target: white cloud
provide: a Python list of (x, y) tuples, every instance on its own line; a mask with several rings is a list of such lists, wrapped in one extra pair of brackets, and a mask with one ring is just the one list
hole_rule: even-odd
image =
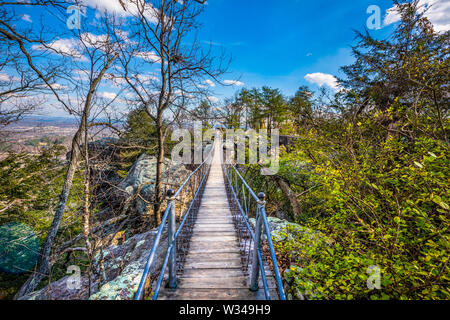
[(135, 54), (135, 56), (136, 56), (147, 61), (155, 63), (160, 63), (161, 61), (160, 57), (153, 51), (149, 52), (140, 52)]
[(208, 80), (205, 81), (205, 83), (212, 87), (215, 87), (215, 83), (212, 81), (208, 79)]
[[(98, 48), (103, 51), (106, 52), (111, 48), (116, 51), (119, 51), (119, 48), (115, 42), (111, 38), (111, 37), (106, 34), (94, 34), (87, 32), (81, 34), (80, 38), (83, 44), (84, 45), (89, 48)], [(130, 43), (128, 40), (128, 35), (125, 31), (117, 30), (117, 35), (121, 38), (126, 42)]]
[(52, 88), (56, 90), (67, 89), (68, 87), (64, 85), (62, 85), (58, 83), (54, 83), (50, 85), (52, 86)]
[[(85, 5), (103, 12), (108, 11), (106, 12), (117, 14), (118, 16), (127, 17), (137, 15), (140, 11), (141, 6), (144, 2), (144, 15), (149, 21), (153, 23), (157, 23), (158, 19), (158, 10), (149, 3), (145, 3), (144, 1), (133, 1), (125, 0), (120, 2), (117, 0), (82, 0), (82, 3)], [(126, 11), (121, 3), (122, 2), (124, 4)], [(139, 7), (135, 5), (138, 3)]]
[[(85, 5), (95, 9), (104, 10), (121, 15), (127, 15), (127, 13), (122, 6), (119, 1), (115, 0), (82, 0), (81, 2)], [(127, 2), (129, 1), (124, 1)]]
[(90, 74), (90, 72), (91, 71), (78, 69), (72, 72), (75, 74), (73, 77), (74, 80), (78, 80), (85, 81), (89, 80)]
[(159, 78), (152, 74), (140, 74), (133, 76), (142, 83), (147, 83), (153, 81), (159, 81)]
[(243, 82), (235, 80), (224, 80), (224, 84), (229, 85), (239, 86), (243, 86), (244, 84)]
[(135, 92), (127, 92), (126, 94), (125, 92), (125, 97), (131, 99), (137, 98), (135, 97), (137, 96)]
[(210, 102), (214, 103), (219, 102), (220, 99), (214, 96), (208, 96), (207, 98)]
[(74, 39), (59, 39), (52, 42), (47, 45), (48, 48), (45, 47), (41, 45), (33, 45), (32, 48), (34, 50), (49, 51), (48, 47), (49, 48), (58, 53), (73, 56), (74, 58), (78, 60), (84, 61), (88, 60), (78, 51), (77, 45), (78, 47), (78, 42)]
[(32, 23), (32, 21), (30, 15), (26, 14), (22, 14), (24, 15), (21, 15), (22, 20)]
[(319, 85), (320, 86), (326, 85), (331, 88), (335, 90), (337, 90), (339, 87), (337, 80), (334, 76), (330, 74), (326, 74), (318, 72), (319, 73), (314, 73), (308, 74), (304, 77), (306, 81), (310, 82), (310, 83)]
[(105, 73), (105, 79), (110, 82), (113, 87), (119, 88), (125, 84), (126, 82), (124, 78), (123, 78), (119, 75), (115, 74), (112, 72), (110, 73)]
[(103, 98), (112, 100), (116, 98), (117, 96), (117, 94), (112, 92), (108, 92), (104, 91), (105, 92), (99, 92), (99, 96)]
[(383, 26), (385, 26), (389, 25), (398, 21), (400, 21), (401, 18), (399, 13), (398, 12), (396, 7), (393, 7), (386, 10), (386, 14), (383, 21)]
[[(446, 31), (450, 30), (450, 21), (448, 17), (450, 16), (450, 0), (419, 0), (418, 4), (420, 12), (425, 12), (425, 16), (430, 20), (434, 27), (435, 31), (440, 32)], [(386, 26), (401, 20), (401, 17), (397, 10), (397, 6), (392, 6), (394, 7), (388, 9), (384, 18), (383, 25)]]
[(96, 35), (88, 32), (84, 32), (86, 33), (81, 34), (81, 39), (85, 44), (85, 45), (89, 47), (100, 46), (107, 44), (109, 41), (109, 39), (107, 35)]
[(118, 37), (122, 39), (122, 40), (126, 42), (131, 43), (129, 39), (129, 32), (123, 30), (117, 29), (115, 32)]
[[(84, 48), (98, 48), (101, 50), (106, 52), (108, 47), (118, 50), (116, 46), (117, 44), (113, 42), (109, 36), (105, 34), (94, 34), (87, 32), (80, 34), (80, 38), (67, 38), (57, 39), (45, 46), (40, 44), (32, 46), (33, 50), (50, 51), (52, 50), (59, 54), (70, 55), (79, 60), (84, 61), (89, 60), (81, 53)], [(146, 52), (140, 54), (142, 58), (156, 60), (154, 53), (144, 53)], [(121, 30), (117, 31), (118, 36), (126, 39), (127, 33)]]
[(180, 90), (177, 90), (173, 93), (176, 97), (180, 98), (181, 97), (190, 99), (194, 99), (195, 97), (195, 96), (184, 91)]
[[(65, 54), (70, 54), (74, 52), (77, 52), (75, 48), (75, 44), (74, 40), (68, 39), (59, 39), (52, 42), (47, 46), (51, 48), (52, 49), (58, 51)], [(34, 45), (33, 48), (35, 50), (46, 50), (46, 48), (40, 45)]]
[(10, 81), (10, 77), (6, 74), (2, 73), (0, 73), (0, 81), (8, 82)]
[(220, 46), (220, 47), (224, 45), (222, 44), (217, 42), (209, 41), (203, 41), (203, 43), (204, 43), (211, 46)]

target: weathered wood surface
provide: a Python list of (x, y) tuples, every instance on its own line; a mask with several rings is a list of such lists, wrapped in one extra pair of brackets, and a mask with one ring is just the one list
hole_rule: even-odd
[(178, 285), (176, 289), (162, 289), (158, 299), (183, 300), (255, 300), (264, 299), (264, 290), (260, 289), (257, 293), (249, 291), (248, 276), (243, 272), (241, 257), (239, 251), (239, 241), (234, 227), (232, 215), (229, 207), (221, 165), (221, 145), (217, 143), (214, 157), (194, 229), (190, 244), (190, 249), (185, 261), (183, 274), (178, 279)]

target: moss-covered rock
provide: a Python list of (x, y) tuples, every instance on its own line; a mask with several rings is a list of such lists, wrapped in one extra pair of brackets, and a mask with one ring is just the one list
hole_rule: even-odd
[[(133, 165), (125, 179), (119, 184), (119, 189), (127, 191), (125, 196), (129, 196), (135, 194), (139, 191), (140, 197), (136, 199), (135, 207), (139, 214), (142, 215), (146, 214), (148, 205), (153, 199), (156, 177), (156, 169), (157, 161), (156, 157), (147, 155), (144, 152)], [(168, 159), (165, 159), (162, 170), (162, 177), (163, 183), (173, 189), (177, 189), (185, 180), (191, 172), (182, 164), (175, 163)]]
[[(128, 300), (133, 299), (138, 287), (150, 252), (153, 245), (156, 234), (156, 230), (151, 231), (143, 234), (139, 234), (129, 239), (119, 246), (114, 246), (103, 252), (103, 257), (104, 275), (107, 279), (100, 287), (98, 291), (89, 298), (92, 300)], [(156, 274), (162, 265), (167, 246), (167, 242), (162, 240), (151, 267), (150, 273)], [(101, 254), (97, 254), (94, 265), (95, 265), (99, 273), (103, 273), (100, 267)]]
[[(42, 289), (21, 298), (21, 300), (126, 300), (133, 299), (139, 285), (148, 256), (153, 244), (156, 233), (156, 229), (146, 233), (135, 235), (120, 245), (110, 247), (104, 250), (102, 254), (98, 252), (94, 258), (93, 267), (94, 271), (91, 280), (91, 296), (88, 289), (89, 281), (86, 275), (81, 275), (78, 286), (69, 285), (72, 280), (73, 284), (73, 276), (67, 276), (52, 283)], [(156, 275), (162, 265), (167, 246), (167, 241), (163, 238), (157, 251), (150, 272)]]
[[(307, 236), (312, 239), (316, 238), (319, 239), (324, 237), (318, 232), (300, 225), (286, 220), (273, 217), (267, 217), (268, 222), (270, 231), (272, 235), (273, 240), (279, 242), (287, 240), (291, 240), (301, 235)], [(254, 227), (255, 225), (255, 221), (254, 217), (249, 219), (250, 224)], [(263, 231), (263, 239), (265, 239), (265, 234)]]

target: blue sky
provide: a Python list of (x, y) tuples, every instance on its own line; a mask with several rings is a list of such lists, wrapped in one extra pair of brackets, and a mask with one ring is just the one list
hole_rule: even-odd
[[(352, 63), (351, 50), (355, 35), (352, 29), (363, 30), (370, 15), (366, 13), (367, 7), (376, 3), (380, 8), (383, 17), (386, 10), (392, 7), (392, 1), (382, 0), (335, 1), (327, 0), (316, 1), (290, 0), (277, 1), (271, 0), (210, 0), (202, 18), (203, 28), (199, 35), (205, 41), (211, 41), (217, 46), (222, 46), (234, 56), (231, 68), (232, 76), (244, 83), (248, 87), (267, 85), (281, 89), (285, 94), (292, 95), (300, 85), (309, 85), (313, 88), (318, 88), (304, 79), (305, 75), (319, 72), (339, 76), (339, 67)], [(391, 25), (379, 30), (370, 31), (378, 37), (384, 37), (393, 31)], [(226, 96), (237, 89), (229, 87), (215, 90), (220, 97)]]
[[(367, 13), (368, 6), (377, 5), (380, 9), (381, 29), (369, 31), (377, 38), (386, 38), (391, 34), (398, 17), (389, 9), (393, 7), (392, 0), (362, 0), (346, 1), (318, 0), (314, 1), (298, 0), (208, 0), (204, 13), (199, 17), (202, 25), (198, 32), (197, 38), (206, 46), (211, 45), (214, 53), (220, 54), (224, 49), (233, 59), (228, 72), (222, 80), (226, 81), (238, 80), (238, 85), (224, 86), (217, 84), (212, 87), (214, 100), (219, 101), (232, 95), (243, 87), (260, 87), (264, 85), (280, 89), (285, 95), (293, 95), (300, 86), (307, 85), (314, 90), (323, 85), (336, 90), (335, 76), (342, 76), (339, 67), (352, 63), (351, 46), (355, 44), (355, 29), (363, 32), (372, 13)], [(431, 4), (435, 7), (429, 15), (433, 23), (443, 30), (449, 29), (450, 0), (419, 0), (425, 4)], [(118, 12), (122, 10), (117, 0), (81, 0), (89, 7), (88, 16), (84, 19), (88, 22), (94, 18), (96, 10), (106, 9)], [(22, 17), (21, 23), (37, 26), (42, 12), (37, 11), (31, 6), (20, 9), (17, 13)], [(114, 88), (103, 85), (100, 89), (105, 91), (105, 96), (113, 96)], [(0, 73), (0, 79), (6, 76)], [(57, 111), (57, 115), (62, 115), (61, 111)]]

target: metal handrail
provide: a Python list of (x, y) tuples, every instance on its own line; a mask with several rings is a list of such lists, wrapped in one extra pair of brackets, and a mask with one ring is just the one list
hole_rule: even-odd
[[(263, 192), (256, 195), (234, 165), (224, 163), (224, 172), (231, 190), (231, 193), (248, 230), (253, 241), (253, 258), (250, 289), (256, 292), (259, 288), (258, 281), (260, 273), (261, 274), (265, 295), (267, 300), (270, 300), (270, 295), (265, 274), (261, 251), (261, 232), (263, 227), (267, 239), (274, 272), (275, 279), (277, 284), (277, 288), (280, 300), (286, 300), (286, 298), (282, 282), (274, 247), (265, 209), (265, 195)], [(244, 201), (246, 201), (245, 196), (245, 189), (249, 194), (257, 203), (255, 230), (254, 232), (248, 220), (248, 215), (249, 205), (246, 203), (246, 211), (243, 209), (238, 197), (238, 182), (239, 180), (246, 189), (242, 188), (243, 190)], [(232, 173), (235, 173), (235, 186), (233, 186), (233, 180)]]
[[(215, 138), (207, 157), (188, 177), (176, 192), (170, 189), (167, 193), (168, 204), (163, 216), (159, 227), (151, 250), (137, 291), (134, 300), (142, 300), (144, 295), (145, 287), (155, 255), (159, 247), (160, 242), (165, 226), (167, 220), (168, 222), (168, 246), (166, 255), (161, 269), (152, 300), (157, 299), (167, 265), (169, 265), (169, 287), (176, 287), (176, 274), (177, 270), (176, 255), (176, 250), (177, 240), (187, 220), (191, 215), (193, 206), (198, 199), (205, 181), (208, 175), (212, 160), (214, 155), (216, 139)], [(177, 231), (175, 233), (175, 200), (181, 193), (191, 180), (199, 172), (201, 176), (199, 184), (191, 201), (189, 206)]]

